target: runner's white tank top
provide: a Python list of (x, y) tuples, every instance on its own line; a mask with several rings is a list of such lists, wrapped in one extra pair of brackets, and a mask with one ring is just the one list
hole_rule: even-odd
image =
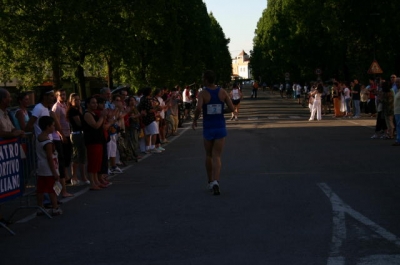
[(240, 99), (240, 94), (239, 89), (235, 88), (237, 89), (233, 89), (232, 92), (232, 98), (233, 100), (237, 100)]

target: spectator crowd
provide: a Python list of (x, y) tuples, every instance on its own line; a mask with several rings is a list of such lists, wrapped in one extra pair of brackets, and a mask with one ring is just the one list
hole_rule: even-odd
[(279, 88), (281, 97), (288, 99), (293, 97), (298, 103), (310, 107), (311, 116), (309, 120), (313, 121), (316, 115), (317, 120), (321, 120), (322, 116), (332, 114), (333, 118), (346, 118), (359, 119), (363, 115), (376, 119), (375, 132), (370, 139), (381, 139), (396, 140), (391, 144), (394, 146), (400, 146), (400, 135), (397, 133), (400, 129), (400, 93), (398, 93), (400, 86), (400, 78), (393, 74), (390, 76), (390, 80), (386, 80), (379, 78), (373, 78), (369, 79), (368, 84), (361, 84), (358, 79), (348, 82), (333, 80), (330, 84), (327, 82), (323, 83), (321, 82), (311, 83), (309, 91), (307, 83), (302, 87), (299, 83), (295, 82), (291, 88), (289, 82), (284, 86), (282, 83)]
[[(188, 86), (182, 92), (180, 86), (170, 89), (153, 89), (149, 87), (141, 89), (134, 95), (129, 95), (129, 89), (121, 89), (112, 95), (110, 88), (102, 88), (99, 93), (82, 100), (76, 92), (68, 95), (65, 89), (53, 90), (52, 86), (41, 90), (39, 102), (29, 111), (29, 94), (23, 92), (17, 96), (18, 108), (12, 112), (7, 111), (11, 102), (10, 93), (5, 89), (0, 89), (0, 137), (5, 138), (18, 137), (31, 132), (36, 146), (36, 156), (41, 166), (37, 170), (37, 190), (38, 206), (42, 206), (47, 193), (51, 202), (52, 214), (57, 215), (62, 213), (56, 201), (54, 185), (58, 181), (60, 185), (60, 196), (65, 197), (75, 196), (67, 191), (68, 185), (90, 185), (90, 190), (97, 191), (107, 188), (112, 184), (108, 179), (109, 175), (123, 173), (122, 167), (131, 161), (138, 161), (146, 154), (159, 154), (165, 151), (163, 144), (168, 143), (166, 132), (168, 127), (171, 135), (178, 135), (178, 128), (184, 120), (191, 120), (190, 113), (196, 103), (196, 92)], [(282, 99), (286, 90), (286, 98), (295, 98), (298, 104), (308, 105), (311, 113), (310, 121), (315, 119), (321, 120), (322, 116), (332, 114), (334, 118), (360, 118), (362, 113), (376, 119), (375, 132), (370, 138), (375, 139), (393, 139), (400, 128), (400, 95), (398, 91), (400, 80), (397, 76), (391, 74), (390, 81), (379, 79), (370, 79), (368, 85), (360, 84), (358, 78), (349, 83), (333, 80), (331, 84), (319, 83), (302, 86), (295, 82), (291, 88), (288, 83), (279, 87)], [(237, 113), (242, 95), (240, 89), (234, 86), (230, 94)], [(393, 146), (400, 146), (400, 136), (398, 132)], [(237, 114), (230, 119), (238, 119)], [(257, 95), (253, 90), (252, 97)]]
[[(119, 89), (117, 93), (112, 94), (110, 88), (102, 88), (99, 93), (89, 97), (82, 102), (80, 96), (76, 93), (67, 94), (65, 89), (55, 90), (51, 87), (42, 89), (39, 102), (29, 111), (30, 94), (23, 92), (17, 96), (18, 107), (15, 111), (7, 112), (11, 102), (11, 95), (5, 88), (0, 91), (2, 127), (0, 131), (0, 137), (7, 138), (23, 136), (31, 133), (36, 149), (36, 158), (39, 166), (36, 170), (38, 206), (44, 207), (44, 202), (48, 197), (52, 215), (62, 214), (62, 210), (58, 206), (55, 186), (59, 181), (60, 189), (60, 194), (63, 198), (75, 196), (67, 191), (69, 185), (89, 185), (92, 192), (107, 188), (112, 184), (108, 178), (111, 174), (123, 173), (122, 167), (131, 161), (138, 161), (146, 154), (159, 154), (165, 151), (164, 144), (169, 142), (166, 136), (167, 124), (170, 131), (169, 135), (178, 136), (178, 129), (185, 119), (190, 119), (190, 112), (196, 100), (193, 90), (188, 87), (182, 92), (180, 87), (176, 86), (172, 89), (160, 88), (152, 89), (148, 87), (141, 89), (134, 95), (129, 95), (129, 88)], [(38, 210), (38, 215), (44, 213)]]

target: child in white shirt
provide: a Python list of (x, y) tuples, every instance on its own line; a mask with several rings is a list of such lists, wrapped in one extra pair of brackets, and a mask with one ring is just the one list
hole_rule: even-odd
[[(38, 124), (42, 132), (37, 136), (36, 143), (36, 152), (38, 161), (37, 172), (36, 170), (37, 178), (37, 202), (38, 206), (43, 207), (44, 194), (46, 193), (49, 194), (50, 200), (53, 208), (51, 214), (54, 216), (62, 214), (62, 210), (58, 206), (57, 195), (55, 192), (54, 187), (56, 183), (60, 179), (58, 167), (58, 155), (52, 140), (50, 140), (49, 135), (53, 133), (55, 129), (55, 124), (53, 118), (49, 116), (43, 116), (38, 120)], [(38, 211), (38, 216), (43, 212)]]

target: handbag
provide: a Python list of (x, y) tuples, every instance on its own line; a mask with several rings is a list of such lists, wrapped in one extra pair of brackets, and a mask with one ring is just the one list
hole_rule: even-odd
[(144, 136), (144, 131), (145, 130), (141, 129), (139, 134), (138, 137), (139, 138), (143, 138)]

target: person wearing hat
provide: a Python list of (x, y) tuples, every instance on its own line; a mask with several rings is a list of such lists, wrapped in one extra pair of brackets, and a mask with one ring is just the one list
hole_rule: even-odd
[[(25, 130), (26, 132), (30, 132), (34, 131), (35, 136), (37, 137), (41, 132), (41, 130), (38, 124), (38, 120), (43, 116), (50, 116), (50, 110), (53, 105), (55, 102), (55, 96), (54, 89), (51, 87), (47, 87), (42, 90), (39, 100), (39, 103), (35, 105), (34, 109), (32, 110), (32, 114), (26, 125)], [(51, 134), (50, 136), (49, 134), (50, 140), (52, 140), (53, 139)]]
[[(39, 126), (39, 119), (44, 116), (49, 116), (53, 118), (55, 124), (56, 132), (60, 137), (61, 142), (65, 142), (68, 136), (64, 135), (63, 130), (62, 130), (57, 116), (51, 109), (51, 108), (55, 102), (55, 93), (53, 87), (47, 87), (43, 89), (39, 99), (39, 103), (35, 105), (34, 109), (32, 110), (32, 114), (25, 128), (25, 132), (31, 132), (33, 129), (36, 139), (42, 131)], [(74, 196), (67, 192), (66, 186), (65, 175), (62, 169), (60, 177), (60, 182), (62, 185), (62, 196), (66, 197)], [(49, 140), (53, 141), (53, 134), (49, 134)]]

